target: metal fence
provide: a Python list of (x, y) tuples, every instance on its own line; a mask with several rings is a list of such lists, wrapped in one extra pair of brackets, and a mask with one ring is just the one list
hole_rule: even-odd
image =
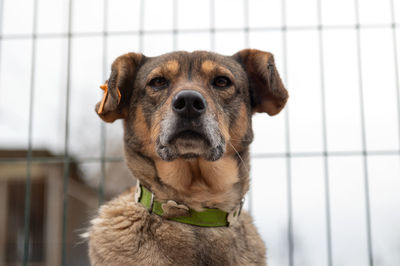
[[(359, 17), (359, 0), (354, 0), (355, 19), (356, 23), (352, 25), (326, 25), (322, 24), (321, 0), (315, 0), (318, 25), (306, 26), (287, 26), (286, 0), (281, 0), (281, 26), (261, 27), (257, 28), (249, 26), (249, 8), (250, 0), (243, 0), (244, 19), (242, 28), (215, 28), (215, 19), (217, 15), (214, 0), (209, 1), (210, 8), (209, 13), (210, 18), (209, 27), (201, 29), (178, 29), (177, 14), (180, 1), (172, 0), (172, 6), (173, 30), (144, 30), (144, 20), (146, 1), (140, 0), (139, 30), (108, 31), (108, 10), (112, 2), (107, 0), (102, 0), (103, 10), (103, 32), (73, 32), (72, 28), (74, 0), (70, 0), (66, 11), (68, 18), (68, 31), (56, 33), (37, 33), (38, 9), (39, 0), (33, 0), (32, 34), (2, 34), (3, 18), (6, 11), (4, 4), (7, 0), (1, 0), (0, 5), (0, 63), (2, 55), (2, 43), (7, 40), (25, 40), (31, 44), (30, 90), (29, 99), (29, 120), (27, 146), (27, 157), (23, 159), (7, 158), (2, 158), (0, 163), (27, 162), (25, 198), (25, 220), (23, 265), (29, 265), (29, 229), (31, 201), (31, 173), (32, 165), (46, 163), (62, 163), (64, 181), (63, 190), (64, 196), (63, 205), (62, 254), (61, 265), (66, 265), (66, 229), (69, 218), (67, 214), (68, 199), (66, 195), (68, 191), (68, 181), (71, 162), (86, 163), (94, 162), (100, 163), (101, 173), (100, 185), (98, 189), (98, 200), (100, 205), (104, 200), (104, 186), (106, 163), (123, 161), (122, 157), (111, 157), (106, 155), (105, 145), (106, 129), (104, 124), (100, 123), (100, 153), (92, 157), (80, 157), (72, 159), (70, 152), (70, 119), (71, 55), (73, 51), (71, 41), (77, 37), (101, 37), (102, 43), (102, 67), (103, 71), (102, 75), (105, 80), (108, 73), (107, 48), (109, 36), (133, 36), (137, 39), (139, 51), (143, 50), (145, 36), (156, 34), (167, 34), (173, 36), (172, 50), (178, 49), (178, 35), (183, 34), (191, 34), (210, 33), (210, 48), (215, 51), (215, 41), (216, 35), (226, 32), (244, 32), (244, 38), (243, 47), (249, 47), (249, 32), (267, 32), (274, 31), (282, 33), (283, 64), (280, 70), (286, 85), (290, 89), (292, 84), (288, 84), (287, 60), (288, 56), (287, 47), (288, 42), (287, 33), (294, 31), (313, 31), (318, 33), (318, 50), (320, 74), (319, 81), (320, 82), (322, 126), (323, 147), (322, 152), (293, 152), (291, 148), (290, 127), (289, 119), (290, 115), (290, 103), (284, 114), (285, 120), (285, 153), (264, 153), (252, 154), (253, 158), (285, 158), (286, 163), (287, 191), (287, 231), (288, 265), (295, 265), (295, 242), (293, 238), (294, 231), (292, 188), (292, 158), (313, 157), (322, 158), (324, 186), (326, 232), (326, 251), (327, 255), (325, 265), (336, 265), (332, 250), (331, 207), (330, 184), (330, 171), (329, 158), (338, 156), (361, 157), (363, 168), (365, 199), (364, 198), (366, 216), (365, 218), (368, 261), (368, 265), (378, 265), (374, 258), (374, 243), (371, 236), (371, 225), (369, 170), (368, 166), (369, 156), (400, 156), (400, 147), (395, 147), (391, 150), (367, 150), (365, 119), (363, 63), (361, 54), (363, 46), (360, 35), (363, 29), (391, 29), (392, 34), (394, 65), (386, 67), (395, 69), (395, 81), (398, 119), (396, 127), (400, 127), (400, 97), (397, 32), (398, 24), (396, 24), (394, 0), (390, 0), (391, 18), (392, 24), (361, 25)], [(361, 128), (360, 135), (362, 146), (362, 150), (344, 151), (332, 151), (328, 148), (326, 108), (324, 44), (324, 32), (337, 29), (345, 29), (354, 30), (356, 40), (358, 81), (359, 87), (359, 107)], [(53, 157), (33, 157), (33, 133), (35, 102), (34, 94), (36, 89), (34, 79), (36, 75), (37, 47), (38, 39), (61, 38), (67, 40), (65, 99), (65, 126), (64, 151), (61, 156)], [(248, 209), (253, 212), (253, 197), (251, 190), (248, 199)], [(6, 66), (0, 64), (0, 73)]]

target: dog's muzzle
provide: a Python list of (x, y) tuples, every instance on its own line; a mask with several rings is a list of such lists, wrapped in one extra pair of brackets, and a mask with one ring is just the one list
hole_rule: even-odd
[(156, 144), (156, 148), (159, 155), (163, 160), (170, 161), (180, 157), (187, 159), (194, 158), (201, 156), (208, 160), (215, 161), (222, 157), (225, 150), (225, 141), (219, 130), (218, 123), (210, 112), (207, 111), (207, 102), (204, 97), (200, 92), (192, 90), (182, 90), (176, 94), (172, 99), (170, 112), (164, 118), (161, 123), (161, 128), (160, 135)]

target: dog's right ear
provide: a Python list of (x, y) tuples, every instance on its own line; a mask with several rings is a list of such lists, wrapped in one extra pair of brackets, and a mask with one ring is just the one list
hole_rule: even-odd
[(103, 99), (98, 103), (96, 105), (95, 109), (97, 114), (106, 122), (112, 122), (120, 118), (127, 118), (129, 107), (129, 103), (132, 93), (134, 85), (135, 76), (143, 61), (144, 57), (142, 54), (132, 53), (128, 53), (118, 57), (112, 64), (111, 73), (110, 77), (103, 86), (101, 86), (104, 91)]

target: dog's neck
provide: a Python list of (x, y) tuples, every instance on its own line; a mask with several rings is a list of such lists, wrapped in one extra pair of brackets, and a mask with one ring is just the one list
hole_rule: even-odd
[(133, 174), (137, 178), (152, 191), (159, 200), (173, 200), (177, 202), (182, 203), (195, 210), (200, 210), (205, 207), (212, 208), (217, 208), (229, 212), (237, 206), (248, 190), (249, 186), (249, 173), (248, 152), (247, 148), (244, 152), (231, 154), (227, 154), (220, 159), (213, 162), (198, 158), (188, 160), (179, 158), (171, 162), (167, 162), (160, 159), (154, 160), (147, 158), (140, 153), (126, 152), (127, 158), (127, 163)]
[(214, 162), (210, 162), (201, 158), (186, 160), (179, 158), (171, 162), (166, 162), (162, 160), (156, 160), (155, 165), (158, 173), (162, 181), (177, 190), (181, 194), (194, 197), (201, 191), (208, 191), (211, 193), (220, 193), (228, 190), (233, 184), (238, 182), (238, 168), (236, 163), (232, 157), (226, 157)]

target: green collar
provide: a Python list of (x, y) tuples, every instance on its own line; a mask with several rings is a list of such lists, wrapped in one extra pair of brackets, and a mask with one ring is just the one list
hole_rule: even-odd
[[(203, 211), (199, 212), (189, 208), (184, 205), (178, 205), (181, 207), (189, 211), (189, 215), (187, 216), (169, 218), (167, 219), (182, 223), (204, 227), (227, 227), (233, 224), (238, 220), (240, 215), (243, 202), (233, 211), (229, 213), (223, 211), (219, 209), (211, 208), (207, 208)], [(136, 201), (141, 203), (144, 207), (148, 209), (150, 213), (154, 213), (162, 217), (164, 212), (162, 207), (163, 203), (155, 199), (154, 198), (154, 194), (149, 190), (138, 182), (135, 195)], [(172, 202), (177, 205), (174, 201), (167, 201)]]

